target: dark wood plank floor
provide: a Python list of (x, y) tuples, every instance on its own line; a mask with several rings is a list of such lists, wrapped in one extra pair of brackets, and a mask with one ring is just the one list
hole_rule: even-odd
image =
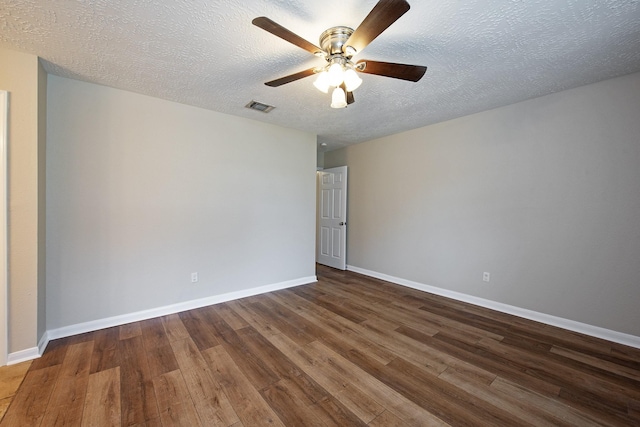
[(58, 340), (52, 341), (43, 356), (33, 362), (0, 426), (115, 425), (138, 426), (339, 426), (466, 425), (545, 426), (640, 425), (640, 350), (566, 331), (351, 273), (318, 267), (319, 283), (312, 284)]

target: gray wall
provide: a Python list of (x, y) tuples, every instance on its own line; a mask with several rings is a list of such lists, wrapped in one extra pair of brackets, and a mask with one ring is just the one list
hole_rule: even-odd
[[(51, 75), (48, 83), (47, 174), (47, 328), (53, 329), (232, 292), (314, 276), (316, 135), (293, 130)], [(190, 272), (199, 272), (199, 283), (191, 284)]]
[[(325, 167), (349, 165), (348, 265), (625, 333), (640, 336), (640, 124), (640, 74), (633, 74), (352, 146), (325, 154)], [(491, 272), (491, 283), (482, 283), (482, 272)]]

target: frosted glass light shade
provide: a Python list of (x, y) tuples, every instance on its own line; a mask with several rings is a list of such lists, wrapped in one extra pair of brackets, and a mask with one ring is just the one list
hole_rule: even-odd
[(329, 77), (328, 73), (325, 71), (321, 71), (318, 75), (314, 83), (313, 83), (315, 87), (319, 90), (324, 93), (328, 93), (329, 87), (330, 89)]
[(332, 94), (332, 99), (331, 108), (343, 108), (347, 106), (346, 95), (343, 89), (339, 87), (335, 88)]
[(363, 80), (357, 75), (356, 71), (352, 69), (348, 69), (344, 74), (344, 81), (346, 88), (348, 92), (352, 92), (360, 86)]
[(328, 72), (329, 80), (329, 85), (336, 87), (342, 84), (344, 76), (342, 65), (338, 63), (333, 63), (329, 68)]

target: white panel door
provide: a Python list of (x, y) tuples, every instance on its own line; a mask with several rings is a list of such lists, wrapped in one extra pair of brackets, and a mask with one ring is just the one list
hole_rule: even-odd
[(346, 270), (346, 225), (347, 203), (347, 166), (323, 170), (319, 172), (318, 228), (317, 259), (318, 263), (342, 270)]

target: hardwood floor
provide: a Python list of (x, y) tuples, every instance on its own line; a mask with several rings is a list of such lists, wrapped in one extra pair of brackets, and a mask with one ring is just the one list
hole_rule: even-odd
[(13, 399), (29, 368), (31, 361), (29, 361), (9, 366), (4, 366), (0, 367), (0, 420), (1, 420)]
[(319, 282), (168, 316), (52, 341), (41, 358), (33, 362), (0, 426), (114, 425), (139, 426), (339, 426), (466, 425), (545, 426), (640, 425), (640, 350), (574, 333), (351, 273), (318, 267)]

